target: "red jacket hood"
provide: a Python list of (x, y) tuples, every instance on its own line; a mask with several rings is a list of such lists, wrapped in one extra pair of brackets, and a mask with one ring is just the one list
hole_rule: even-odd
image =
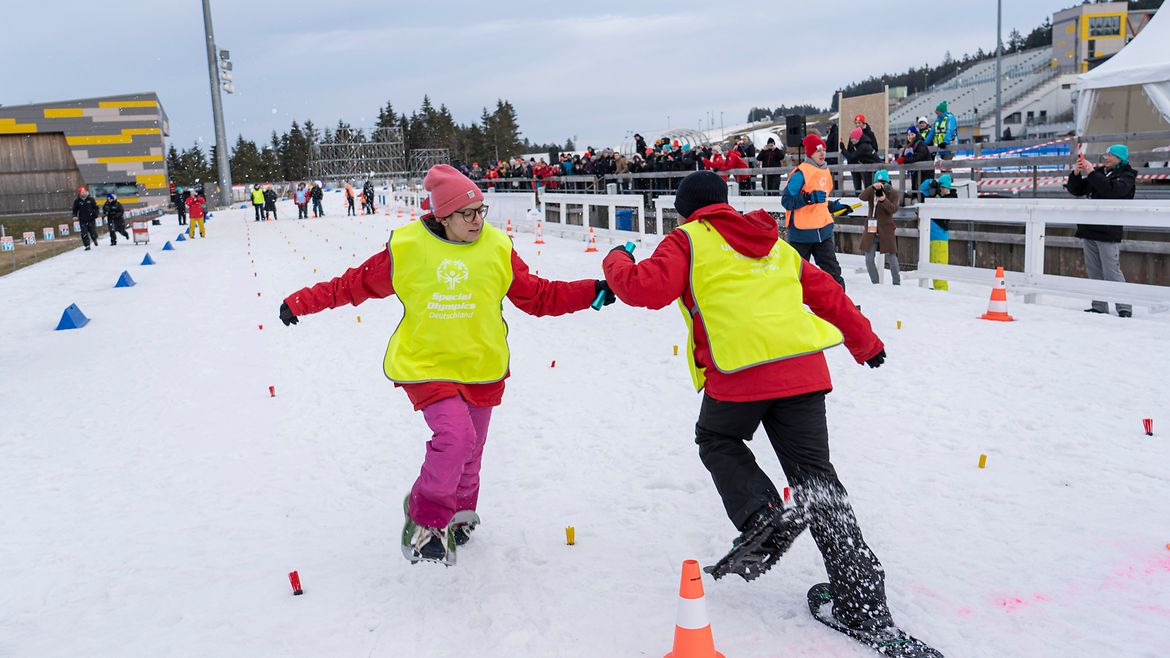
[(714, 229), (739, 253), (752, 258), (760, 258), (767, 255), (775, 245), (778, 238), (778, 225), (775, 219), (761, 208), (742, 215), (728, 204), (716, 204), (701, 208), (693, 213), (688, 223), (697, 222)]

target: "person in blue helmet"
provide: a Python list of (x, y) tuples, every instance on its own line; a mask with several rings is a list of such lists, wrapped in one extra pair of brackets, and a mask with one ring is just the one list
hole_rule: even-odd
[[(930, 262), (937, 264), (949, 264), (949, 234), (948, 221), (944, 219), (932, 219), (930, 230)], [(936, 181), (933, 177), (923, 182), (919, 189), (924, 200), (928, 198), (957, 198), (957, 193), (954, 189), (952, 178), (950, 174), (941, 174)], [(949, 290), (948, 281), (936, 279), (932, 281), (934, 290)]]

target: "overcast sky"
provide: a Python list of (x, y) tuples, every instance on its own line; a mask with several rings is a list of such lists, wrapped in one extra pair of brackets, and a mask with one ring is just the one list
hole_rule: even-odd
[[(579, 145), (616, 146), (628, 133), (680, 126), (697, 127), (710, 111), (728, 125), (744, 121), (750, 107), (802, 103), (826, 106), (839, 86), (874, 75), (940, 61), (948, 49), (955, 55), (995, 47), (996, 1), (980, 0), (958, 3), (898, 0), (818, 2), (816, 19), (809, 18), (808, 3), (670, 0), (610, 2), (439, 0), (405, 3), (352, 0), (342, 3), (294, 0), (212, 0), (216, 41), (233, 56), (236, 94), (223, 96), (229, 142), (239, 134), (258, 141), (309, 117), (321, 128), (341, 120), (368, 127), (388, 99), (398, 111), (416, 109), (426, 93), (436, 105), (446, 103), (460, 124), (478, 119), (482, 107), (504, 97), (514, 104), (524, 136), (541, 143), (576, 136)], [(6, 61), (0, 103), (9, 105), (156, 90), (170, 118), (171, 142), (183, 149), (198, 140), (205, 146), (214, 142), (200, 0), (19, 2), (4, 11), (8, 24), (0, 48)], [(1004, 1), (1004, 39), (1014, 26), (1025, 34), (1070, 0)], [(941, 29), (932, 28), (939, 10), (947, 17)]]

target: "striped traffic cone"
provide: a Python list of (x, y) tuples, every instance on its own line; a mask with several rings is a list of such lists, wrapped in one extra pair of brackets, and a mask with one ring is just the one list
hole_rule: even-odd
[(712, 632), (705, 603), (700, 567), (696, 560), (687, 560), (683, 563), (673, 649), (664, 658), (724, 658), (723, 654), (715, 650)]
[(506, 224), (506, 234), (509, 239), (514, 239), (514, 233), (512, 225), (512, 222), (510, 218), (508, 218)]
[(991, 292), (988, 310), (980, 319), (1004, 322), (1010, 322), (1014, 320), (1008, 313), (1005, 276), (1003, 267), (997, 267), (996, 274), (996, 283)]
[(599, 251), (597, 245), (595, 233), (592, 225), (589, 229), (589, 240), (587, 246), (585, 250), (586, 253), (594, 253)]
[(543, 240), (542, 223), (543, 222), (537, 221), (536, 226), (536, 238), (533, 244), (542, 245), (546, 242)]

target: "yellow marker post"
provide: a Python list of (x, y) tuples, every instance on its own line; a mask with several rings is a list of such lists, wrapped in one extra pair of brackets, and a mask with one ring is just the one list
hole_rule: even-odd
[(899, 331), (902, 327), (902, 322), (903, 321), (899, 320), (897, 322), (897, 329), (899, 329)]
[(979, 458), (978, 466), (980, 469), (984, 469), (986, 465), (987, 458), (987, 454), (981, 454)]
[(358, 324), (362, 322), (361, 317), (359, 314), (356, 319), (357, 319)]
[(678, 355), (679, 351), (678, 345), (674, 345), (673, 348), (673, 355), (676, 356)]
[(567, 545), (575, 545), (575, 528), (572, 526), (567, 526), (565, 529), (566, 541)]

